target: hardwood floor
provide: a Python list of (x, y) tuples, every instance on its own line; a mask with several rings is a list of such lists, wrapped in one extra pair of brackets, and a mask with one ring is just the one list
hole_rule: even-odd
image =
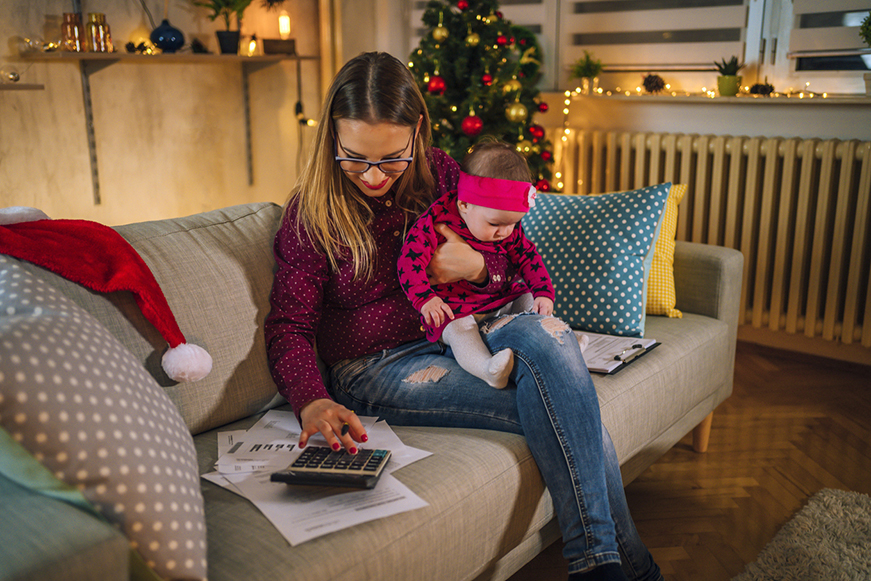
[[(627, 498), (638, 529), (668, 581), (727, 581), (742, 571), (809, 497), (824, 487), (871, 493), (871, 367), (845, 364), (738, 343), (733, 394), (715, 410), (709, 449), (704, 455), (693, 452), (689, 435), (626, 487)], [(559, 541), (511, 577), (510, 581), (564, 581), (568, 574)]]

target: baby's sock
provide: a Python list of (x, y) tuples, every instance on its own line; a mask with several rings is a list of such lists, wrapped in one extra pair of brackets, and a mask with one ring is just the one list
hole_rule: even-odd
[(498, 352), (491, 357), (488, 367), (488, 378), (481, 378), (494, 388), (501, 389), (507, 386), (510, 373), (513, 368), (514, 357), (513, 352), (509, 347)]

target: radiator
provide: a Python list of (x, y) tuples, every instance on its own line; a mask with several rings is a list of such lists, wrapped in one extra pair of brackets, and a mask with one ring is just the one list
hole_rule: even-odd
[(585, 194), (627, 190), (669, 181), (688, 184), (688, 191), (679, 208), (678, 239), (726, 246), (743, 251), (745, 264), (739, 324), (871, 347), (871, 180), (871, 142), (808, 139), (639, 133), (566, 131), (566, 141), (556, 139), (555, 161), (564, 192)]

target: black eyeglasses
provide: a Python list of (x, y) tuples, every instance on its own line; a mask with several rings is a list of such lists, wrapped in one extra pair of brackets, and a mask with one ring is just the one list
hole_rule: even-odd
[[(416, 128), (415, 128), (410, 139), (411, 145), (411, 156), (404, 158), (396, 158), (386, 159), (375, 162), (352, 158), (347, 158), (338, 156), (338, 145), (340, 145), (337, 133), (334, 133), (334, 160), (339, 163), (342, 170), (349, 173), (356, 173), (361, 174), (367, 172), (371, 167), (375, 166), (383, 173), (387, 175), (401, 173), (405, 171), (413, 160), (414, 150), (414, 143), (416, 135)], [(405, 147), (408, 148), (408, 142)]]

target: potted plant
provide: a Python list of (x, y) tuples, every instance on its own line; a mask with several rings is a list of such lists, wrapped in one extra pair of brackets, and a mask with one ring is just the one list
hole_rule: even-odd
[[(868, 12), (862, 23), (859, 30), (859, 34), (867, 46), (871, 49), (871, 11)], [(871, 97), (871, 72), (864, 73), (865, 91), (866, 96)]]
[(571, 72), (571, 78), (580, 78), (582, 82), (581, 91), (582, 94), (588, 94), (591, 86), (596, 84), (596, 80), (603, 70), (603, 66), (600, 60), (594, 59), (591, 52), (584, 50), (584, 57), (579, 59), (572, 65)]
[(720, 96), (735, 96), (738, 92), (742, 81), (742, 77), (736, 74), (745, 66), (739, 63), (737, 56), (732, 56), (728, 62), (724, 59), (720, 62), (714, 62), (715, 67), (719, 71), (720, 75), (717, 80), (718, 89)]
[[(206, 8), (212, 11), (209, 17), (211, 21), (216, 21), (219, 17), (223, 19), (225, 24), (225, 30), (220, 30), (216, 32), (221, 53), (224, 54), (237, 54), (238, 50), (242, 17), (244, 11), (250, 4), (252, 0), (193, 0), (194, 5)], [(237, 24), (237, 30), (231, 30), (231, 18), (235, 13)]]

